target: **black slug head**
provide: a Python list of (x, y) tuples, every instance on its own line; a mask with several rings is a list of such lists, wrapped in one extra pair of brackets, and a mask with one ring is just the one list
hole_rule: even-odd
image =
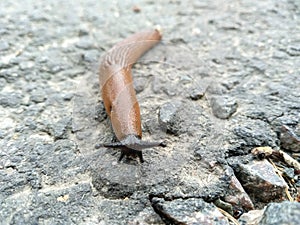
[(139, 157), (141, 163), (143, 163), (144, 162), (142, 154), (142, 150), (146, 148), (150, 148), (159, 146), (163, 147), (167, 146), (165, 142), (150, 142), (141, 140), (140, 138), (134, 135), (129, 135), (121, 141), (119, 142), (108, 143), (98, 144), (94, 147), (97, 148), (103, 147), (110, 148), (117, 148), (121, 150), (121, 155), (119, 159), (119, 161), (121, 161), (125, 155), (130, 156)]

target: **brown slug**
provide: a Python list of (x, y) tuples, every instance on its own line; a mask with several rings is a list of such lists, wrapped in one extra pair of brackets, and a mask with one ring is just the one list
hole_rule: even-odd
[(148, 142), (142, 140), (142, 134), (140, 110), (133, 84), (131, 69), (133, 64), (147, 51), (157, 44), (161, 39), (161, 33), (155, 29), (156, 30), (145, 31), (136, 33), (113, 46), (104, 56), (100, 65), (99, 78), (102, 97), (106, 111), (110, 119), (115, 134), (119, 142), (101, 144), (97, 144), (96, 148), (102, 147), (113, 148), (117, 148), (121, 149), (121, 154), (119, 161), (125, 156), (138, 156), (141, 162), (143, 162), (142, 149), (158, 146), (165, 146), (164, 142)]

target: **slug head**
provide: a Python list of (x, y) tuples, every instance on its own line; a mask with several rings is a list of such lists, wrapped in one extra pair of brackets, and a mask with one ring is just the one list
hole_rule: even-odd
[(121, 150), (121, 155), (119, 159), (120, 162), (126, 154), (126, 156), (129, 156), (138, 157), (141, 163), (143, 163), (144, 162), (142, 154), (142, 150), (146, 148), (150, 148), (159, 146), (164, 147), (166, 146), (165, 142), (150, 142), (141, 140), (140, 138), (135, 135), (129, 135), (121, 141), (120, 142), (108, 143), (97, 144), (95, 147), (97, 149), (101, 147), (112, 148), (117, 148)]

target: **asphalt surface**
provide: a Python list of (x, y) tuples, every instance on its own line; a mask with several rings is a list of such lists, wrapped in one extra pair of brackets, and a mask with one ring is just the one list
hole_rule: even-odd
[[(293, 131), (299, 131), (300, 111), (300, 1), (249, 1), (164, 1), (99, 1), (85, 0), (63, 1), (19, 1), (5, 0), (0, 3), (0, 224), (129, 224), (163, 224), (159, 214), (153, 208), (153, 199), (159, 197), (166, 200), (197, 198), (210, 202), (226, 193), (228, 186), (227, 178), (231, 176), (228, 172), (227, 158), (247, 154), (254, 146), (270, 146), (276, 149), (284, 147), (287, 151), (300, 151), (280, 136), (282, 126), (286, 126)], [(100, 98), (98, 82), (98, 69), (100, 57), (116, 43), (135, 32), (160, 27), (163, 34), (163, 41), (144, 56), (133, 68), (134, 82), (141, 108), (144, 139), (165, 139), (168, 147), (147, 150), (144, 154), (145, 164), (140, 164), (135, 160), (127, 159), (120, 163), (116, 162), (120, 154), (117, 150), (95, 149), (94, 145), (101, 142), (114, 140), (114, 136)]]

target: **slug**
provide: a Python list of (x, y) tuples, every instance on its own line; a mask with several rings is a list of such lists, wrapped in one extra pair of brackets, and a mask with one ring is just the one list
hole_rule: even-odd
[(100, 87), (105, 109), (110, 119), (113, 130), (119, 142), (99, 144), (97, 144), (95, 148), (103, 147), (121, 149), (120, 162), (124, 156), (129, 156), (138, 157), (141, 163), (144, 162), (142, 154), (142, 149), (160, 146), (165, 146), (164, 142), (147, 142), (142, 140), (142, 134), (140, 110), (133, 84), (131, 69), (133, 64), (146, 52), (159, 42), (162, 37), (160, 31), (156, 30), (145, 31), (136, 33), (113, 46), (104, 56), (100, 65), (99, 74)]

